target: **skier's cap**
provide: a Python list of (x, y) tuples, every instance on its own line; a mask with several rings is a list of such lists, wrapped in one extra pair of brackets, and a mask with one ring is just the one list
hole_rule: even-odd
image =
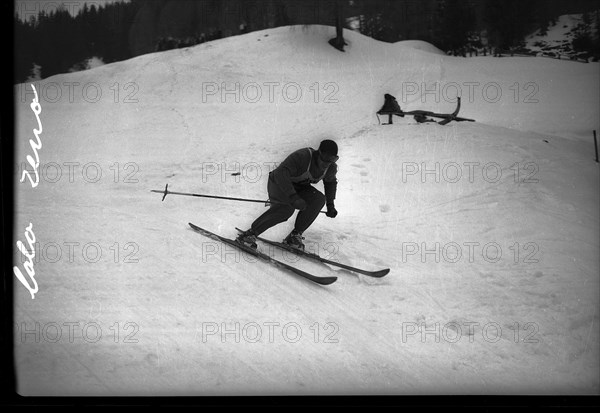
[(320, 144), (319, 149), (320, 153), (328, 155), (332, 157), (336, 157), (338, 153), (338, 147), (336, 143), (334, 141), (330, 140), (323, 140)]

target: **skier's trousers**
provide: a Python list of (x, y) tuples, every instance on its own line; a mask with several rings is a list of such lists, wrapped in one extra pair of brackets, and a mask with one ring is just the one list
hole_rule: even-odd
[[(287, 221), (296, 211), (283, 194), (270, 176), (268, 181), (267, 188), (270, 201), (281, 203), (282, 204), (271, 204), (270, 208), (253, 222), (251, 227), (255, 234), (259, 235), (275, 225)], [(307, 206), (305, 210), (299, 211), (295, 221), (294, 229), (299, 232), (304, 232), (316, 219), (325, 204), (325, 195), (313, 187), (309, 184), (294, 184), (294, 188), (300, 197), (306, 202)]]

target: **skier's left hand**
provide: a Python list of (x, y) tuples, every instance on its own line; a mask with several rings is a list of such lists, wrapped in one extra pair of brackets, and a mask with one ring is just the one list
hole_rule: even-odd
[(331, 218), (335, 218), (336, 217), (338, 213), (334, 206), (334, 204), (327, 204), (327, 209), (326, 216)]

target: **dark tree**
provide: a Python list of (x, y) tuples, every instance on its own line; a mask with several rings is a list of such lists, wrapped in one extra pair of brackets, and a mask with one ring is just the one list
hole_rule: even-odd
[(468, 45), (470, 37), (475, 28), (475, 16), (472, 10), (465, 1), (457, 0), (440, 0), (438, 4), (436, 31), (434, 43), (441, 49), (454, 55), (463, 54)]
[(33, 18), (28, 22), (24, 22), (15, 17), (14, 25), (15, 41), (17, 42), (14, 49), (15, 53), (14, 60), (14, 72), (15, 78), (12, 80), (16, 83), (20, 83), (25, 81), (31, 76), (35, 61), (36, 50), (35, 43), (35, 19)]
[(91, 57), (96, 56), (107, 62), (126, 59), (132, 56), (128, 44), (128, 34), (139, 3), (135, 1), (129, 3), (119, 2), (98, 8), (94, 4), (89, 8), (86, 4), (77, 16), (73, 16), (65, 9), (60, 7), (48, 13), (43, 11), (36, 17), (32, 17), (29, 22), (22, 22), (15, 15), (15, 82), (22, 82), (30, 76), (34, 64), (41, 66), (41, 78), (74, 70), (84, 69), (86, 60)]
[(336, 37), (329, 40), (329, 44), (330, 44), (337, 49), (343, 52), (346, 44), (343, 37), (343, 32), (345, 20), (344, 15), (344, 7), (343, 0), (336, 0), (334, 7), (335, 19), (336, 33)]
[(518, 46), (523, 41), (524, 37), (535, 29), (536, 21), (535, 11), (536, 9), (536, 1), (524, 2), (520, 0), (505, 0), (501, 1), (493, 0), (484, 0), (484, 24), (488, 31), (489, 39), (491, 46), (504, 50), (510, 50)]
[(362, 0), (358, 2), (360, 7), (359, 16), (360, 32), (368, 36), (381, 41), (394, 42), (400, 40), (403, 36), (403, 21), (406, 17), (406, 8), (404, 3), (397, 1), (395, 2), (387, 0)]
[(596, 59), (599, 57), (598, 42), (599, 33), (597, 28), (594, 34), (593, 26), (594, 20), (598, 23), (600, 12), (597, 10), (595, 19), (593, 13), (587, 12), (583, 14), (582, 22), (578, 24), (574, 31), (574, 36), (572, 42), (573, 50), (580, 53), (585, 58), (593, 57)]

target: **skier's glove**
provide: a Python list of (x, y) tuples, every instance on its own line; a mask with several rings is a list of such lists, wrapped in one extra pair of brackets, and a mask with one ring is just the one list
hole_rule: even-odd
[(331, 218), (335, 218), (336, 217), (338, 213), (334, 206), (334, 204), (330, 203), (331, 204), (327, 204), (327, 209), (326, 216)]
[(295, 194), (291, 196), (291, 202), (293, 207), (298, 210), (302, 211), (306, 209), (307, 205), (304, 199), (299, 196), (298, 194)]

